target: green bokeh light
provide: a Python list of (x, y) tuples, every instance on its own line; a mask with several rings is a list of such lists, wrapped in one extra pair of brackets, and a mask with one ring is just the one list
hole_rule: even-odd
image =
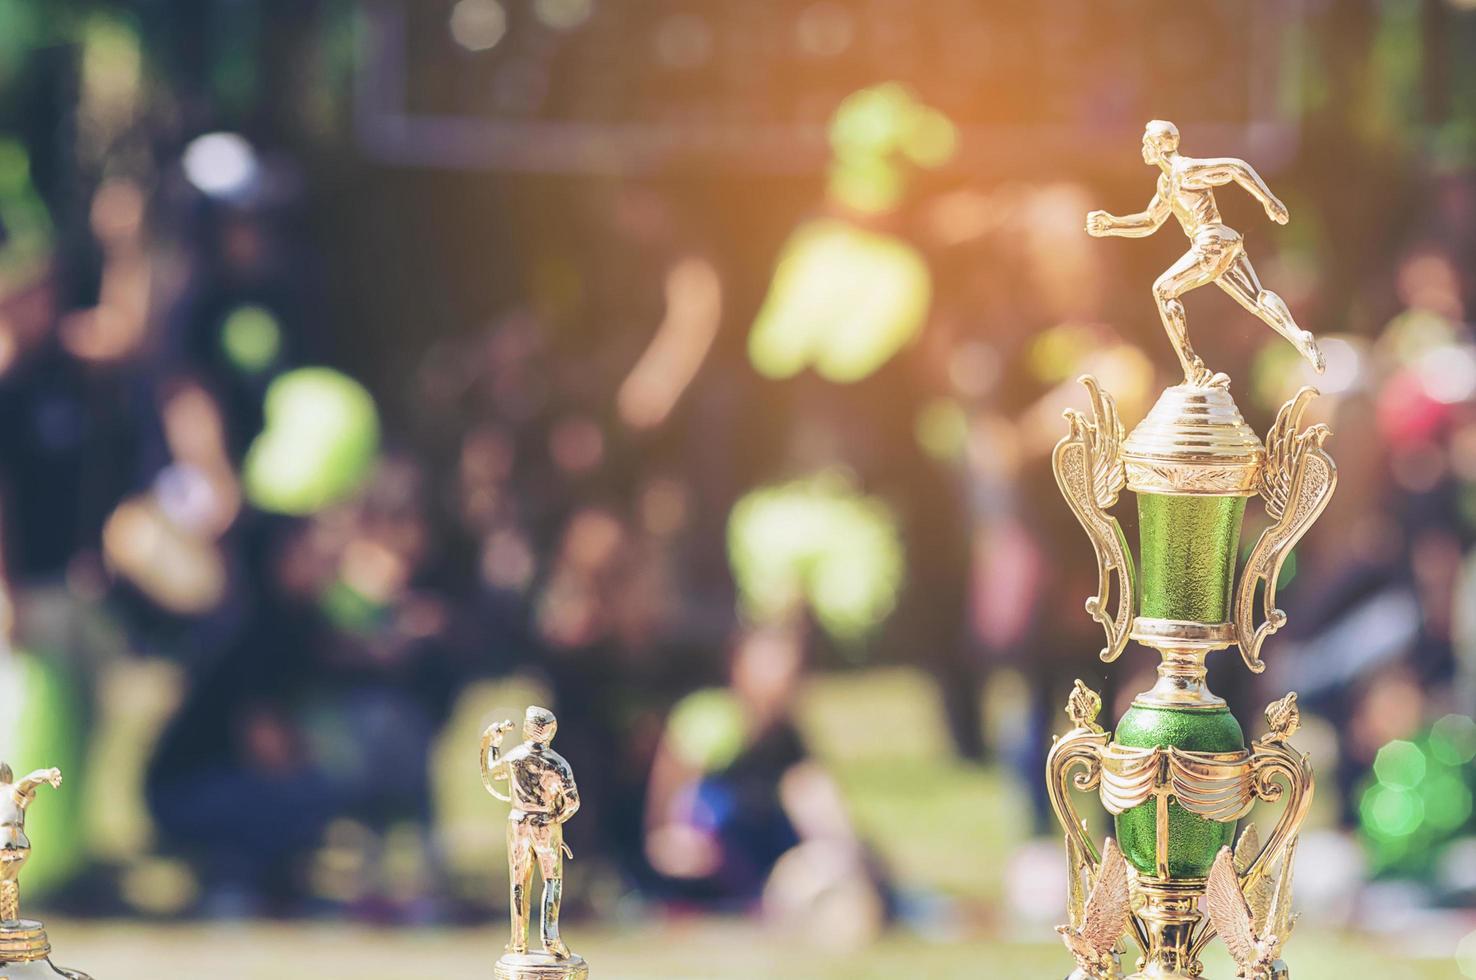
[(261, 306), (249, 305), (236, 308), (226, 317), (221, 329), (220, 343), (228, 359), (238, 368), (249, 373), (259, 373), (272, 365), (280, 354), (282, 339), (281, 329), (277, 319), (271, 311)]
[(894, 516), (881, 501), (857, 493), (839, 473), (824, 473), (811, 478), (755, 490), (738, 501), (728, 522), (728, 552), (745, 614), (756, 623), (773, 622), (787, 617), (799, 606), (808, 605), (826, 632), (842, 642), (857, 642), (877, 627), (892, 611), (904, 576), (903, 547)]
[(1471, 816), (1473, 801), (1471, 791), (1456, 774), (1449, 772), (1436, 772), (1426, 778), (1419, 789), (1424, 805), (1426, 820), (1432, 828), (1441, 831), (1450, 831), (1462, 827)]
[(1437, 721), (1432, 728), (1429, 741), (1429, 749), (1431, 757), (1442, 764), (1450, 766), (1463, 766), (1476, 757), (1476, 720), (1464, 715), (1450, 714)]
[(1427, 773), (1427, 762), (1424, 752), (1412, 742), (1401, 740), (1394, 740), (1381, 747), (1376, 757), (1373, 768), (1378, 779), (1388, 787), (1409, 789), (1418, 786)]
[(264, 405), (265, 427), (248, 450), (243, 466), (243, 485), (249, 500), (262, 510), (293, 515), (309, 514), (349, 496), (367, 479), (376, 461), (379, 442), (379, 419), (373, 397), (352, 378), (329, 368), (307, 368), (290, 371), (271, 382)]
[(746, 724), (742, 708), (734, 696), (725, 690), (709, 689), (691, 693), (676, 704), (669, 718), (667, 735), (669, 748), (684, 762), (705, 772), (713, 772), (725, 768), (735, 760), (744, 746)]
[(1459, 969), (1464, 976), (1476, 980), (1476, 930), (1473, 930), (1461, 939), (1457, 946), (1456, 953), (1456, 961)]
[(1387, 840), (1407, 837), (1419, 829), (1426, 815), (1422, 798), (1412, 790), (1404, 787), (1376, 784), (1365, 793), (1361, 802), (1360, 811), (1365, 827), (1376, 836)]
[(945, 114), (918, 101), (904, 85), (891, 82), (856, 91), (844, 100), (833, 115), (828, 133), (834, 157), (828, 187), (830, 197), (863, 213), (884, 213), (901, 203), (910, 171), (908, 164), (931, 169), (947, 163), (957, 153), (958, 135), (956, 126)]
[(785, 246), (766, 299), (749, 336), (749, 357), (755, 369), (769, 378), (788, 378), (811, 366), (825, 379), (844, 384), (866, 378), (916, 337), (924, 325), (932, 297), (931, 275), (921, 254), (905, 241), (833, 220), (815, 220), (800, 226)]
[(969, 424), (967, 415), (963, 408), (956, 400), (948, 398), (938, 398), (930, 401), (921, 409), (916, 420), (915, 435), (920, 446), (931, 456), (939, 460), (948, 461), (957, 459), (963, 454), (968, 436)]

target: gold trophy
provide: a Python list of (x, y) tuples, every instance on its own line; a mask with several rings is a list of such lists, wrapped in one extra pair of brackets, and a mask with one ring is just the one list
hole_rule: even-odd
[(10, 765), (0, 762), (0, 976), (12, 980), (44, 980), (58, 976), (81, 980), (91, 980), (84, 973), (54, 966), (49, 959), (51, 948), (44, 925), (39, 921), (20, 918), (19, 875), (30, 855), (31, 843), (25, 832), (26, 813), (42, 784), (58, 789), (62, 782), (61, 772), (55, 768), (36, 770), (16, 782)]
[[(1146, 237), (1175, 216), (1192, 246), (1153, 286), (1154, 298), (1186, 379), (1165, 391), (1143, 421), (1126, 437), (1112, 397), (1087, 375), (1092, 415), (1067, 412), (1068, 432), (1052, 455), (1058, 485), (1095, 548), (1100, 586), (1085, 608), (1105, 629), (1102, 661), (1115, 661), (1131, 639), (1159, 651), (1158, 681), (1138, 696), (1110, 734), (1097, 722), (1102, 700), (1078, 680), (1066, 708), (1074, 727), (1054, 744), (1047, 762), (1048, 791), (1065, 836), (1070, 865), (1069, 922), (1058, 930), (1078, 963), (1073, 979), (1112, 980), (1122, 977), (1124, 944), (1136, 950), (1136, 979), (1198, 978), (1201, 951), (1218, 934), (1246, 980), (1280, 980), (1290, 975), (1279, 956), (1291, 930), (1291, 877), (1297, 837), (1313, 793), (1313, 772), (1306, 758), (1286, 745), (1300, 723), (1294, 693), (1267, 708), (1268, 732), (1247, 745), (1238, 721), (1206, 685), (1207, 654), (1235, 645), (1252, 672), (1263, 672), (1262, 646), (1287, 620), (1276, 604), (1278, 576), (1288, 553), (1323, 511), (1335, 487), (1335, 468), (1322, 447), (1329, 433), (1321, 424), (1302, 429), (1302, 416), (1316, 390), (1304, 387), (1283, 406), (1264, 442), (1245, 423), (1229, 392), (1230, 378), (1209, 371), (1190, 346), (1182, 294), (1213, 282), (1293, 344), (1319, 372), (1324, 362), (1313, 336), (1298, 326), (1281, 298), (1261, 285), (1237, 233), (1222, 223), (1213, 188), (1235, 183), (1257, 199), (1274, 222), (1285, 223), (1288, 211), (1249, 164), (1233, 158), (1197, 159), (1179, 153), (1179, 131), (1169, 122), (1153, 121), (1142, 136), (1143, 160), (1160, 171), (1156, 191), (1145, 211), (1121, 217), (1094, 210), (1085, 225), (1092, 236)], [(1249, 497), (1260, 496), (1271, 522), (1253, 547), (1237, 585), (1235, 574), (1242, 517)], [(1115, 829), (1100, 851), (1088, 837), (1071, 791), (1096, 792)], [(1109, 512), (1125, 487), (1138, 499), (1140, 548), (1135, 560), (1117, 519)], [(1284, 801), (1282, 812), (1264, 845), (1253, 823), (1235, 832), (1257, 801)]]
[[(511, 805), (507, 832), (510, 885), (511, 938), (495, 969), (496, 980), (585, 980), (590, 970), (583, 958), (571, 952), (560, 936), (559, 921), (563, 883), (563, 857), (573, 857), (563, 839), (563, 824), (579, 810), (580, 800), (570, 765), (549, 747), (558, 727), (555, 716), (545, 708), (528, 707), (523, 726), (524, 742), (504, 755), (500, 751), (502, 740), (516, 726), (509, 720), (489, 726), (482, 735), (480, 761), (483, 783), (489, 794)], [(529, 952), (528, 941), (535, 860), (543, 880), (542, 909), (540, 927), (542, 950)], [(510, 792), (504, 795), (495, 784), (506, 780)]]

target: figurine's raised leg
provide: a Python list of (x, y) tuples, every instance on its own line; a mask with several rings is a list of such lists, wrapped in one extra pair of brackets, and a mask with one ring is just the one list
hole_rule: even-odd
[(1188, 337), (1186, 312), (1179, 298), (1185, 293), (1214, 281), (1214, 272), (1204, 253), (1196, 246), (1188, 251), (1157, 279), (1153, 287), (1153, 293), (1165, 328), (1181, 362), (1187, 382), (1201, 387), (1228, 384), (1228, 378), (1222, 375), (1211, 375), (1204, 363), (1194, 352)]
[(1312, 334), (1298, 326), (1284, 300), (1276, 293), (1264, 288), (1247, 256), (1242, 253), (1216, 282), (1220, 287), (1246, 309), (1254, 314), (1287, 340), (1321, 373), (1325, 367), (1325, 359)]
[(545, 950), (558, 959), (568, 959), (571, 952), (560, 936), (559, 923), (562, 892), (562, 827), (557, 824), (549, 824), (535, 829), (534, 840), (539, 867), (543, 880), (543, 903), (541, 921), (541, 938)]
[(510, 899), (511, 937), (505, 951), (515, 954), (527, 953), (532, 877), (534, 861), (534, 844), (529, 824), (522, 820), (510, 819), (508, 823), (508, 858), (510, 877)]

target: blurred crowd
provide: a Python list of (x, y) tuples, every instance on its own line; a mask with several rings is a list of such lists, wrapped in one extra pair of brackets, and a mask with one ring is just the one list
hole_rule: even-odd
[[(1091, 241), (1082, 228), (1089, 209), (1135, 210), (1155, 175), (1137, 166), (1137, 106), (1103, 93), (1081, 174), (1042, 163), (1007, 174), (970, 168), (983, 143), (1011, 141), (1012, 129), (955, 121), (925, 84), (883, 75), (822, 107), (823, 164), (791, 177), (684, 168), (642, 174), (498, 172), (385, 164), (355, 134), (355, 32), (368, 30), (353, 3), (0, 1), (0, 539), (3, 549), (0, 751), (18, 768), (57, 764), (93, 798), (36, 808), (36, 880), (78, 911), (217, 915), (350, 913), (390, 921), (446, 921), (497, 903), (500, 887), (467, 887), (436, 808), (438, 745), (470, 692), (513, 678), (548, 699), (585, 802), (569, 838), (598, 886), (570, 897), (614, 916), (626, 897), (684, 907), (827, 915), (837, 931), (899, 915), (906, 885), (853, 824), (845, 791), (809, 745), (799, 707), (813, 678), (891, 665), (927, 674), (959, 765), (1006, 767), (1032, 800), (1033, 832), (1054, 836), (1040, 773), (1073, 676), (1104, 689), (1114, 717), (1153, 670), (1142, 651), (1105, 670), (1082, 599), (1096, 590), (1090, 548), (1056, 492), (1048, 457), (1087, 370), (1112, 391), (1131, 426), (1174, 377), (1148, 287), (1183, 247), (1168, 229), (1153, 245)], [(1210, 683), (1247, 722), (1288, 688), (1335, 735), (1317, 743), (1332, 832), (1357, 843), (1370, 876), (1412, 882), (1431, 903), (1476, 901), (1476, 335), (1476, 12), (1449, 0), (1307, 5), (1269, 182), (1291, 209), (1290, 229), (1272, 232), (1252, 202), (1221, 195), (1228, 221), (1249, 237), (1262, 276), (1322, 341), (1328, 372), (1308, 377), (1295, 351), (1221, 296), (1190, 299), (1189, 330), (1259, 432), (1303, 382), (1321, 387), (1311, 415), (1332, 425), (1340, 489), (1282, 579), (1290, 626), (1270, 644), (1264, 678), (1217, 657)], [(503, 33), (536, 16), (550, 39), (603, 16), (597, 1), (436, 5), (442, 45), (468, 59), (496, 54)], [(845, 52), (845, 4), (793, 4), (811, 57)], [(657, 46), (680, 69), (712, 41), (682, 17)], [(983, 708), (1003, 676), (1027, 693), (1000, 733)], [(1190, 154), (1241, 153), (1198, 136), (1187, 96), (1179, 123)], [(135, 797), (139, 821), (110, 817)]]

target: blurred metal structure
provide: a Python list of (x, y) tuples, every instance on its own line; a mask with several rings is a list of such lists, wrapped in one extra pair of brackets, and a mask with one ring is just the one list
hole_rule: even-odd
[(26, 812), (42, 785), (60, 788), (63, 774), (55, 768), (37, 770), (16, 781), (9, 765), (0, 761), (0, 971), (11, 980), (42, 980), (58, 976), (81, 980), (89, 980), (86, 974), (56, 967), (50, 961), (51, 946), (44, 926), (40, 921), (20, 918), (19, 876), (30, 855), (31, 843), (25, 832)]
[[(1152, 204), (1141, 214), (1121, 218), (1093, 211), (1086, 228), (1093, 234), (1149, 235), (1173, 212), (1196, 244), (1180, 264), (1197, 276), (1188, 288), (1171, 270), (1154, 289), (1187, 380), (1164, 391), (1146, 418), (1124, 439), (1113, 399), (1090, 376), (1082, 379), (1091, 396), (1092, 416), (1067, 412), (1068, 431), (1052, 456), (1058, 484), (1096, 551), (1101, 585), (1085, 606), (1102, 624), (1108, 641), (1100, 659), (1114, 661), (1130, 638), (1159, 652), (1158, 682), (1137, 697), (1111, 733), (1096, 722), (1102, 699), (1079, 682), (1067, 706), (1074, 728), (1055, 742), (1047, 761), (1047, 787), (1070, 854), (1071, 924), (1062, 930), (1082, 980), (1111, 980), (1122, 975), (1117, 958), (1083, 938), (1084, 882), (1108, 880), (1109, 856), (1121, 853), (1128, 865), (1134, 907), (1113, 942), (1126, 933), (1141, 952), (1134, 980), (1200, 977), (1200, 952), (1217, 933), (1223, 937), (1243, 979), (1282, 980), (1290, 975), (1280, 956), (1291, 927), (1291, 874), (1297, 836), (1313, 795), (1314, 777), (1308, 759), (1286, 744), (1300, 724), (1294, 693), (1267, 708), (1268, 732), (1247, 745), (1239, 722), (1206, 685), (1207, 655), (1236, 644), (1251, 671), (1261, 672), (1260, 647), (1287, 619), (1275, 605), (1277, 577), (1288, 552), (1323, 511), (1336, 485), (1335, 467), (1323, 449), (1326, 426), (1301, 427), (1303, 412), (1316, 391), (1305, 387), (1284, 405), (1263, 446), (1233, 403), (1228, 376), (1211, 373), (1189, 348), (1177, 292), (1239, 274), (1258, 291), (1241, 303), (1292, 341), (1316, 368), (1322, 363), (1314, 341), (1265, 298), (1238, 249), (1239, 236), (1220, 225), (1210, 188), (1233, 180), (1252, 190), (1274, 219), (1286, 212), (1242, 160), (1194, 161), (1177, 156), (1177, 132), (1167, 123), (1151, 123), (1143, 139), (1143, 160), (1165, 169)], [(1099, 858), (1073, 802), (1073, 791), (1094, 791), (1114, 821), (1115, 836)], [(1258, 539), (1237, 590), (1235, 572), (1243, 513), (1249, 496), (1262, 496), (1271, 524)], [(1136, 562), (1110, 509), (1124, 486), (1138, 499), (1140, 547)], [(1286, 801), (1265, 846), (1250, 824), (1232, 853), (1237, 823), (1260, 801), (1273, 802)], [(1115, 614), (1105, 609), (1114, 575), (1121, 586)]]
[[(563, 840), (563, 824), (579, 810), (580, 802), (572, 771), (567, 761), (549, 747), (558, 727), (554, 713), (533, 705), (527, 709), (523, 726), (524, 742), (503, 756), (500, 751), (502, 739), (515, 727), (511, 721), (496, 722), (484, 731), (481, 742), (480, 763), (484, 786), (491, 795), (512, 805), (508, 820), (508, 859), (510, 878), (511, 938), (494, 971), (498, 980), (583, 980), (589, 973), (587, 964), (562, 941), (559, 926), (563, 881), (563, 857), (570, 853)], [(540, 951), (529, 952), (528, 945), (534, 861), (543, 879)], [(495, 786), (501, 780), (510, 784), (507, 795)]]
[(1100, 160), (1101, 143), (1127, 133), (1148, 112), (1172, 111), (1218, 145), (1239, 148), (1271, 168), (1296, 150), (1297, 122), (1282, 109), (1300, 79), (1295, 45), (1285, 42), (1304, 29), (1302, 3), (1261, 0), (1187, 5), (1164, 0), (1103, 4), (972, 3), (967, 0), (754, 0), (741, 4), (695, 4), (674, 0), (480, 0), (444, 3), (377, 0), (362, 5), (356, 66), (355, 125), (359, 142), (371, 156), (395, 165), (558, 173), (647, 173), (690, 164), (708, 171), (811, 175), (827, 163), (826, 119), (846, 95), (886, 79), (902, 82), (950, 116), (963, 135), (954, 169), (1060, 177)]

